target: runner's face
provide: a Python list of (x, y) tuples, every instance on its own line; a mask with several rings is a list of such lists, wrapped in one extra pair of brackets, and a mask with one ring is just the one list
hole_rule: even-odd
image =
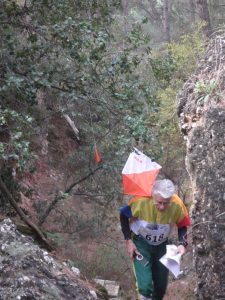
[(160, 211), (165, 211), (169, 206), (170, 202), (170, 198), (164, 198), (159, 195), (154, 195), (153, 197), (155, 205), (156, 205), (156, 208)]

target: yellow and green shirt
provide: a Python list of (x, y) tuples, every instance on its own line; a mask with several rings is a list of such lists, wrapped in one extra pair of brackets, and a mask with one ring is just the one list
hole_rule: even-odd
[(174, 224), (179, 228), (185, 227), (190, 225), (190, 221), (188, 215), (187, 210), (182, 200), (175, 194), (171, 198), (170, 202), (166, 210), (160, 212), (157, 208), (152, 197), (136, 196), (130, 199), (127, 205), (121, 208), (120, 211), (121, 214), (129, 219), (130, 230), (136, 235), (141, 235), (149, 244), (154, 245), (158, 245), (166, 241), (170, 233), (171, 229)]

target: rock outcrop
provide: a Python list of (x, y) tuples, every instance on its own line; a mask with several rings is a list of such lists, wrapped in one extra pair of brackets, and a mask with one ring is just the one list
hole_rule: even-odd
[(20, 233), (10, 219), (5, 219), (0, 225), (0, 300), (14, 300), (18, 299), (23, 300), (33, 299), (54, 300), (61, 300), (65, 299), (70, 300), (74, 299), (79, 300), (92, 300), (96, 299), (94, 292), (85, 287), (81, 280), (74, 274), (70, 268), (59, 262), (49, 255), (47, 251), (41, 249), (34, 243), (33, 239)]
[(186, 166), (190, 176), (193, 190), (192, 225), (193, 238), (194, 260), (198, 280), (197, 285), (197, 299), (212, 300), (224, 299), (225, 295), (225, 278), (224, 273), (225, 257), (224, 253), (225, 249), (225, 169), (224, 163), (225, 159), (225, 50), (225, 33), (214, 36), (210, 42), (204, 58), (200, 63), (196, 73), (187, 81), (178, 97), (178, 114), (180, 118), (181, 129), (187, 142)]

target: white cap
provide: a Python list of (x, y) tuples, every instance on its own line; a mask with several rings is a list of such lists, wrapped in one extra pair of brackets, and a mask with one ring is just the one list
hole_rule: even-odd
[(159, 180), (155, 181), (155, 182), (153, 186), (152, 194), (158, 194), (162, 197), (166, 199), (166, 198), (170, 198), (174, 193), (175, 191), (175, 187), (172, 181), (168, 179), (162, 179), (164, 180)]

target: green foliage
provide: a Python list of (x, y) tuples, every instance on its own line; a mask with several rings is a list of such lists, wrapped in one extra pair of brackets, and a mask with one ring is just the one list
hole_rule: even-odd
[(173, 76), (175, 69), (176, 71), (177, 66), (176, 62), (172, 56), (168, 53), (163, 58), (161, 57), (156, 57), (152, 59), (151, 58), (151, 63), (152, 69), (157, 80), (163, 84), (168, 85), (168, 84)]
[(203, 37), (201, 33), (201, 26), (198, 26), (196, 30), (192, 33), (186, 34), (182, 36), (177, 42), (172, 42), (166, 46), (164, 50), (160, 52), (155, 52), (151, 60), (153, 70), (156, 77), (158, 79), (160, 88), (157, 91), (157, 96), (160, 100), (161, 104), (161, 111), (163, 119), (168, 119), (168, 117), (175, 109), (175, 101), (176, 95), (179, 90), (187, 79), (190, 74), (194, 71), (197, 65), (198, 59), (202, 56), (204, 49), (204, 41)]
[(47, 238), (48, 238), (54, 241), (57, 245), (58, 246), (62, 245), (64, 241), (62, 237), (57, 233), (53, 232), (47, 232)]
[(41, 200), (37, 200), (33, 202), (33, 207), (37, 213), (39, 220), (45, 211), (47, 207), (47, 201)]
[(202, 24), (199, 24), (193, 33), (185, 34), (181, 36), (178, 42), (173, 42), (168, 44), (167, 51), (171, 56), (176, 65), (176, 69), (175, 76), (180, 78), (184, 81), (187, 80), (188, 76), (195, 70), (197, 63), (203, 54), (205, 50), (205, 41), (201, 31), (202, 29)]
[[(154, 50), (151, 60), (152, 69), (158, 81), (158, 88), (154, 95), (158, 100), (160, 102), (158, 130), (159, 138), (161, 142), (162, 150), (160, 161), (167, 176), (174, 180), (178, 185), (180, 181), (185, 180), (185, 178), (181, 178), (185, 176), (184, 169), (184, 163), (183, 158), (185, 154), (185, 149), (178, 125), (178, 121), (176, 115), (176, 96), (184, 83), (195, 69), (199, 59), (203, 53), (204, 49), (204, 40), (201, 33), (201, 26), (198, 26), (194, 32), (181, 36), (177, 42), (172, 42), (159, 51)], [(176, 147), (179, 143), (180, 147)]]
[[(20, 197), (19, 190), (20, 192), (20, 187), (18, 183), (13, 177), (12, 172), (12, 168), (10, 167), (6, 167), (6, 166), (1, 168), (1, 177), (5, 184), (7, 188), (10, 192), (15, 200), (15, 201), (19, 202), (20, 201)], [(4, 195), (0, 190), (0, 211), (5, 213), (9, 212), (11, 207), (8, 200), (7, 200)]]
[(151, 66), (158, 83), (163, 89), (169, 86), (174, 86), (176, 91), (181, 87), (183, 83), (188, 77), (195, 69), (197, 65), (198, 60), (202, 55), (204, 51), (205, 47), (205, 42), (201, 32), (202, 26), (200, 23), (193, 32), (182, 35), (177, 41), (173, 41), (165, 45), (159, 49), (157, 48), (153, 50), (150, 58)]
[(30, 127), (33, 120), (29, 115), (23, 115), (19, 113), (14, 110), (6, 108), (7, 109), (0, 109), (0, 160), (4, 161), (5, 163), (11, 161), (15, 161), (16, 163), (15, 165), (20, 169), (24, 169), (26, 162), (34, 157), (30, 151), (29, 146), (29, 141), (25, 139), (29, 138), (29, 131), (26, 130)]
[[(83, 134), (85, 142), (78, 150), (73, 160), (74, 168), (83, 162), (83, 169), (79, 171), (78, 177), (88, 172), (90, 167), (89, 157), (95, 140), (97, 140), (106, 169), (113, 163), (119, 172), (124, 159), (119, 153), (126, 153), (134, 144), (143, 143), (155, 137), (150, 129), (152, 120), (156, 118), (153, 107), (157, 109), (158, 103), (151, 100), (150, 77), (142, 75), (140, 71), (146, 68), (147, 56), (145, 49), (150, 39), (142, 33), (142, 26), (147, 20), (136, 22), (129, 27), (126, 37), (112, 34), (120, 30), (117, 23), (118, 16), (113, 17), (113, 13), (119, 4), (117, 1), (41, 1), (33, 1), (27, 6), (16, 5), (14, 1), (10, 1), (1, 3), (1, 17), (4, 25), (0, 30), (2, 38), (1, 50), (2, 56), (1, 64), (2, 68), (0, 90), (0, 95), (2, 99), (2, 114), (7, 109), (13, 110), (19, 115), (11, 117), (11, 121), (7, 123), (10, 133), (15, 138), (1, 145), (1, 158), (6, 158), (10, 155), (16, 155), (17, 163), (22, 168), (31, 158), (27, 132), (32, 129), (37, 130), (40, 125), (37, 121), (34, 111), (38, 101), (38, 92), (42, 91), (46, 105), (50, 102), (50, 98), (54, 99), (54, 103), (49, 106), (55, 111), (63, 113), (69, 113), (79, 125), (79, 129)], [(154, 116), (150, 118), (149, 113), (144, 113), (144, 107)], [(25, 127), (19, 118), (30, 124)], [(27, 126), (30, 130), (23, 130)]]
[(215, 90), (217, 85), (215, 79), (213, 79), (209, 81), (211, 82), (206, 83), (202, 80), (200, 80), (195, 84), (194, 93), (197, 94), (198, 102), (199, 103), (206, 103), (209, 99), (209, 97), (213, 94)]

